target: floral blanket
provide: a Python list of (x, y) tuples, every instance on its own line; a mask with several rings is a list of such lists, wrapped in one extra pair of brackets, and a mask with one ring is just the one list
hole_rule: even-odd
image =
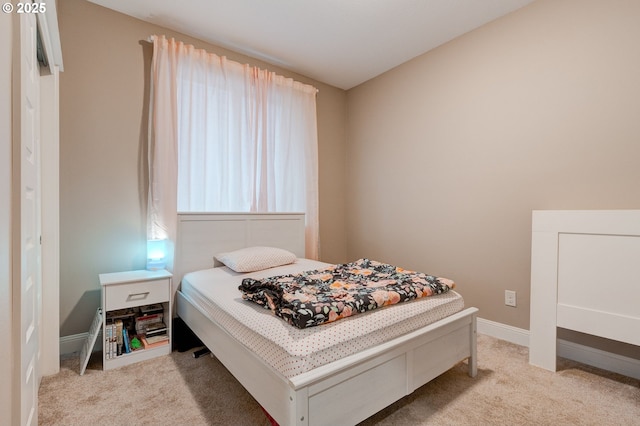
[(334, 265), (324, 269), (259, 279), (245, 278), (239, 286), (243, 299), (254, 302), (273, 311), (289, 323), (299, 328), (311, 327), (382, 307), (423, 297), (445, 293), (456, 285), (449, 279), (432, 276), (367, 259), (361, 259), (351, 263)]

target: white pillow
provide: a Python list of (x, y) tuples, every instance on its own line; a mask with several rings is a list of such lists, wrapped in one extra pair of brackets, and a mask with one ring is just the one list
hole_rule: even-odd
[(293, 263), (296, 259), (296, 255), (286, 250), (272, 247), (249, 247), (230, 252), (217, 254), (215, 258), (231, 269), (237, 272), (250, 272), (257, 271), (274, 267)]

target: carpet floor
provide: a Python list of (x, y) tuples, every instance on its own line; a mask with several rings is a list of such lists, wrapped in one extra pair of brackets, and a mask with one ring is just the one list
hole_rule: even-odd
[[(560, 358), (558, 372), (554, 373), (529, 365), (527, 348), (483, 335), (478, 335), (478, 374), (476, 378), (467, 377), (465, 364), (461, 363), (439, 377), (361, 423), (361, 425), (530, 425), (640, 425), (640, 381)], [(195, 359), (190, 352), (174, 352), (170, 355), (105, 372), (101, 370), (101, 353), (93, 353), (84, 376), (79, 375), (79, 359), (75, 357), (63, 360), (59, 374), (43, 378), (39, 392), (39, 425), (270, 425), (257, 403), (215, 358), (208, 355)]]

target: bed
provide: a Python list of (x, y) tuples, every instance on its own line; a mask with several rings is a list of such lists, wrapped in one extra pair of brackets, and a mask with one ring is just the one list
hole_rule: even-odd
[(640, 210), (539, 210), (532, 213), (530, 357), (529, 363), (556, 372), (557, 342), (557, 327), (640, 346), (640, 261)]
[[(468, 362), (468, 374), (474, 378), (477, 372), (476, 339), (476, 308), (464, 308), (419, 328), (353, 351), (332, 358), (333, 348), (328, 344), (324, 353), (313, 359), (303, 352), (298, 353), (297, 359), (280, 359), (280, 363), (266, 359), (260, 351), (260, 338), (243, 338), (229, 328), (225, 312), (210, 311), (199, 299), (198, 292), (181, 288), (177, 289), (176, 301), (177, 313), (219, 360), (272, 417), (281, 425), (356, 424), (418, 388), (462, 361)], [(199, 279), (207, 280), (206, 274), (223, 275), (230, 279), (235, 275), (213, 261), (214, 254), (255, 246), (278, 247), (292, 252), (300, 258), (304, 258), (304, 214), (201, 214), (179, 214), (175, 258), (174, 275), (181, 278), (187, 275), (189, 286)], [(350, 321), (363, 321), (378, 311), (312, 328), (333, 331), (331, 342)], [(448, 303), (455, 303), (455, 292), (437, 300), (444, 305), (440, 309), (446, 312)], [(285, 323), (294, 339), (303, 339), (308, 329), (298, 330)], [(245, 303), (243, 307), (272, 320), (283, 321)], [(415, 301), (377, 310), (389, 311), (421, 302)], [(350, 346), (348, 341), (342, 348)]]

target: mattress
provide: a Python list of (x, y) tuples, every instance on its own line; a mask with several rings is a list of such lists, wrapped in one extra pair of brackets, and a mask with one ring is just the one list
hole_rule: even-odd
[(260, 278), (323, 268), (329, 264), (306, 259), (299, 259), (292, 264), (251, 273), (237, 273), (226, 267), (213, 268), (189, 273), (182, 279), (181, 292), (232, 336), (257, 355), (266, 363), (286, 377), (290, 378), (347, 356), (393, 339), (442, 319), (464, 309), (464, 299), (454, 291), (383, 308), (319, 326), (301, 329), (292, 326), (266, 309), (242, 299), (238, 286), (245, 277)]

